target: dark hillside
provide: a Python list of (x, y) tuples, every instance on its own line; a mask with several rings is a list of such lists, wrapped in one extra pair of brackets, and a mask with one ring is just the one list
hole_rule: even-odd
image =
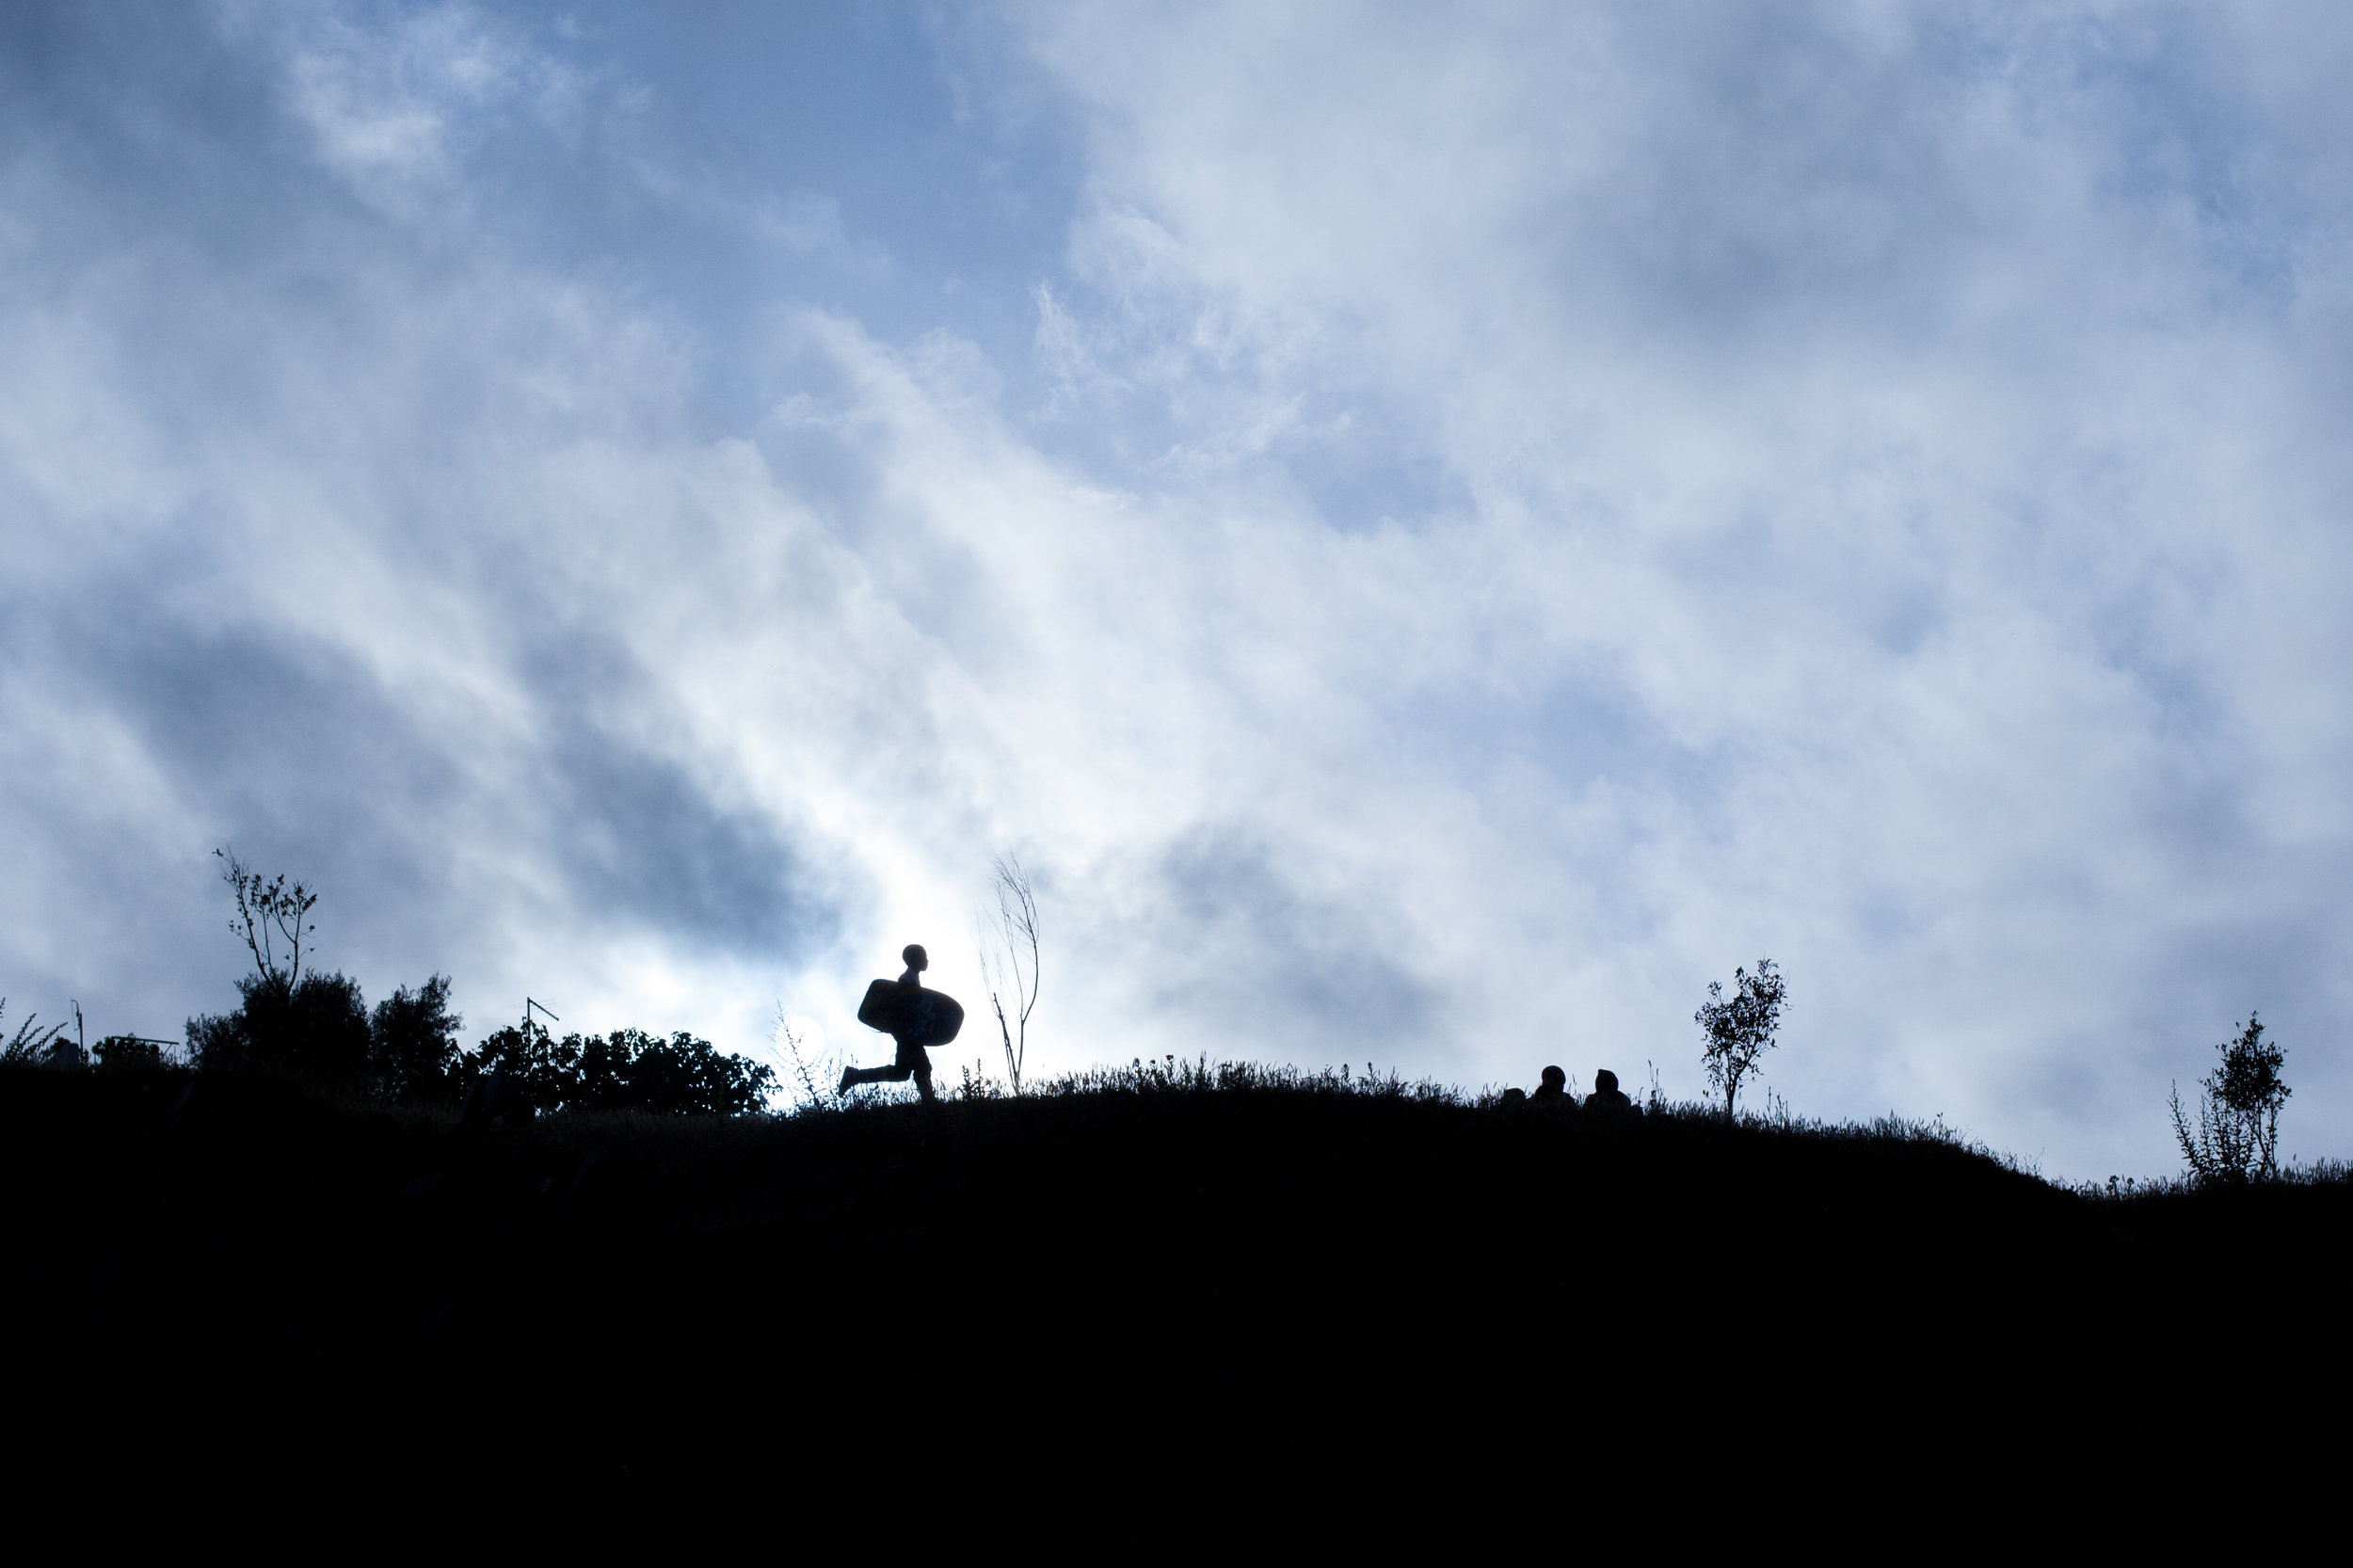
[(2336, 1336), (2353, 1189), (2329, 1184), (2110, 1201), (2070, 1194), (1932, 1137), (1737, 1128), (1692, 1114), (1622, 1123), (1306, 1083), (1213, 1088), (1115, 1074), (1092, 1093), (867, 1109), (783, 1120), (582, 1115), (467, 1136), (447, 1119), (339, 1109), (259, 1079), (21, 1071), (0, 1075), (0, 1152), (11, 1198), (0, 1286), (39, 1400), (199, 1427), (256, 1410), (407, 1444), (481, 1443), (486, 1411), (517, 1458), (641, 1471), (735, 1455), (806, 1459), (905, 1442), (984, 1448), (1036, 1433), (1054, 1449), (1113, 1464), (1186, 1451), (1284, 1465), (1433, 1443), (1453, 1454), (1609, 1441), (1623, 1448), (1787, 1418), (1790, 1398), (1884, 1412), (1875, 1424), (1977, 1422), (2155, 1442), (2181, 1415), (2171, 1371), (2256, 1312), (2298, 1374), (2276, 1399), (2321, 1398), (2344, 1370)]

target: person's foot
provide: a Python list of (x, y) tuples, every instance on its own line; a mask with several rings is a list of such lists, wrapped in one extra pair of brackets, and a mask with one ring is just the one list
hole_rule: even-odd
[(845, 1067), (840, 1080), (836, 1092), (838, 1096), (845, 1094), (855, 1085), (855, 1069)]

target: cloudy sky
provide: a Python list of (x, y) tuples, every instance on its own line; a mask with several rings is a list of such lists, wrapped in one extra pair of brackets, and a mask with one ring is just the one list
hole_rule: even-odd
[(778, 1003), (879, 1058), (847, 1013), (908, 939), (931, 946), (937, 984), (977, 1000), (972, 917), (998, 851), (1033, 867), (1047, 935), (1034, 1056), (1048, 1069), (1162, 1052), (1390, 1066), (1463, 1084), (1530, 1082), (1545, 1062), (1701, 1091), (1694, 1009), (1737, 963), (1781, 962), (1793, 1003), (1769, 1081), (1805, 1112), (1937, 1114), (2071, 1178), (2171, 1168), (2164, 1096), (2256, 1006), (2290, 1052), (2289, 1149), (2353, 1154), (2353, 13), (2334, 6), (1752, 4), (1475, 6), (70, 5), (0, 8), (0, 825), (8, 852), (0, 974), (10, 1020), (81, 1001), (93, 1030), (163, 1034), (235, 1000), (217, 844), (316, 886), (320, 956), (378, 995), (443, 969), (476, 1037), (536, 996), (578, 1027), (691, 1028), (734, 1049), (761, 1046)]

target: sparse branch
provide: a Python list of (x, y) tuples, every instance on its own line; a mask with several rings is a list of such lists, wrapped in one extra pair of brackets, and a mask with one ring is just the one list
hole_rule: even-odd
[[(216, 848), (216, 856), (224, 862), (223, 878), (233, 889), (237, 912), (229, 928), (248, 945), (259, 974), (290, 992), (300, 980), (303, 938), (316, 929), (305, 920), (319, 896), (298, 881), (289, 888), (283, 873), (271, 882), (244, 864), (230, 848)], [(274, 953), (280, 941), (289, 948), (289, 959), (281, 973)]]
[(839, 1048), (829, 1048), (813, 1058), (779, 1000), (776, 1011), (775, 1032), (794, 1080), (798, 1083), (807, 1103), (816, 1109), (839, 1103), (840, 1096), (833, 1083), (840, 1065)]
[[(37, 1063), (46, 1059), (66, 1026), (61, 1023), (41, 1031), (38, 1026), (38, 1013), (27, 1016), (5, 1045), (0, 1045), (0, 1061), (13, 1064)], [(0, 1015), (5, 1015), (6, 998), (0, 998)]]
[(1000, 1029), (1012, 1088), (1019, 1094), (1026, 1053), (1026, 1028), (1038, 998), (1040, 978), (1039, 918), (1031, 876), (1016, 856), (996, 856), (992, 863), (996, 909), (976, 920), (983, 976)]

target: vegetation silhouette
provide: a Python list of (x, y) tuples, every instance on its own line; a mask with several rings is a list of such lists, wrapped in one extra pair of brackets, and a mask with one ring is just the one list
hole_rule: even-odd
[(1040, 978), (1040, 922), (1032, 876), (1016, 855), (994, 857), (991, 879), (996, 909), (976, 919), (978, 954), (984, 984), (1000, 1031), (1008, 1080), (1016, 1095), (1023, 1091), (1028, 1023), (1038, 1000)]
[(2217, 1047), (2221, 1059), (2218, 1068), (2200, 1080), (2201, 1095), (2196, 1129), (2189, 1126), (2175, 1083), (2169, 1100), (2172, 1126), (2193, 1180), (2208, 1184), (2277, 1178), (2278, 1118), (2292, 1091), (2283, 1080), (2284, 1050), (2275, 1042), (2265, 1042), (2260, 1016), (2252, 1013), (2235, 1038)]
[(175, 1061), (183, 1048), (183, 1042), (119, 1033), (103, 1037), (92, 1048), (93, 1065), (101, 1071), (150, 1071), (162, 1068)]
[[(43, 1030), (38, 1026), (39, 1014), (29, 1014), (0, 1048), (0, 1065), (23, 1065), (46, 1064), (66, 1028), (61, 1022)], [(4, 1019), (8, 999), (0, 996), (0, 1019)]]
[(449, 1099), (459, 1072), (461, 1016), (451, 1013), (448, 1006), (451, 979), (437, 973), (418, 987), (397, 986), (392, 997), (377, 1002), (369, 1018), (371, 1057), (377, 1093), (385, 1099), (403, 1104), (434, 1104)]
[[(255, 968), (237, 983), (241, 1004), (231, 1014), (190, 1017), (185, 1036), (188, 1064), (204, 1072), (280, 1078), (326, 1097), (419, 1107), (462, 1107), (462, 1119), (475, 1126), (563, 1111), (638, 1111), (664, 1114), (740, 1114), (766, 1108), (778, 1086), (773, 1069), (680, 1031), (664, 1038), (629, 1027), (605, 1035), (552, 1037), (528, 1001), (521, 1023), (493, 1032), (469, 1052), (458, 1045), (463, 1018), (448, 1009), (451, 977), (436, 974), (417, 987), (400, 986), (370, 1013), (357, 981), (303, 964), (318, 893), (282, 875), (267, 879), (225, 848), (217, 851), (236, 905), (231, 928), (247, 946)], [(101, 1055), (145, 1067), (162, 1066), (162, 1045), (121, 1036), (101, 1042)]]
[[(311, 1095), (282, 1077), (0, 1070), (0, 1179), (52, 1198), (8, 1211), (0, 1310), (20, 1345), (40, 1339), (18, 1409), (105, 1408), (183, 1454), (233, 1412), (276, 1411), (289, 1434), (364, 1420), (396, 1460), (440, 1464), (493, 1421), (508, 1475), (540, 1463), (612, 1479), (802, 1465), (920, 1432), (939, 1453), (1022, 1442), (1038, 1461), (1129, 1466), (1206, 1452), (1255, 1473), (1393, 1456), (1447, 1432), (1449, 1452), (1510, 1462), (1534, 1440), (1552, 1466), (1588, 1467), (1782, 1404), (1724, 1399), (1719, 1356), (1688, 1365), (1679, 1345), (1715, 1345), (1726, 1322), (1802, 1375), (1806, 1400), (1873, 1413), (1858, 1438), (1962, 1422), (1982, 1403), (1990, 1432), (2066, 1416), (2072, 1431), (2156, 1434), (2201, 1412), (2149, 1368), (2245, 1302), (2200, 1261), (2220, 1251), (2271, 1261), (2270, 1350), (2323, 1386), (2341, 1364), (2332, 1304), (2353, 1196), (2342, 1169), (2289, 1168), (2274, 1182), (2111, 1196), (2055, 1186), (1931, 1123), (1836, 1126), (1676, 1104), (1638, 1115), (1550, 1114), (1389, 1075), (1160, 1059), (1009, 1089), (970, 1073), (935, 1107), (861, 1103), (751, 1118), (577, 1109), (469, 1133), (441, 1107), (390, 1112)], [(1628, 1348), (1580, 1369), (1572, 1418), (1529, 1429), (1523, 1380), (1493, 1374), (1506, 1348), (1544, 1337)], [(980, 1354), (967, 1342), (989, 1325), (1030, 1325), (1035, 1353)], [(910, 1348), (904, 1363), (855, 1362), (832, 1349), (845, 1337)], [(1884, 1391), (1913, 1381), (1971, 1393), (1888, 1410)], [(736, 1432), (719, 1456), (680, 1432)], [(747, 1397), (778, 1417), (742, 1421)]]
[(269, 880), (242, 862), (230, 846), (213, 852), (223, 864), (222, 877), (232, 887), (237, 914), (229, 926), (249, 948), (259, 981), (290, 991), (301, 978), (303, 942), (315, 930), (307, 918), (319, 896), (297, 880), (289, 889), (284, 873)]
[[(539, 1004), (465, 1051), (441, 974), (367, 1009), (354, 982), (311, 968), (285, 931), (317, 898), (234, 865), (255, 967), (232, 1016), (191, 1021), (187, 1062), (128, 1034), (100, 1041), (98, 1073), (44, 1070), (59, 1031), (19, 1026), (0, 1088), (0, 1324), (22, 1352), (13, 1409), (29, 1431), (100, 1412), (109, 1433), (135, 1432), (183, 1464), (255, 1474), (258, 1450), (219, 1440), (232, 1428), (277, 1432), (270, 1474), (366, 1474), (429, 1490), (494, 1431), (502, 1483), (536, 1470), (621, 1489), (671, 1474), (715, 1496), (850, 1452), (1007, 1453), (1132, 1478), (1212, 1455), (1225, 1471), (1282, 1479), (1314, 1467), (1373, 1475), (1444, 1440), (1439, 1462), (1622, 1476), (1685, 1443), (1714, 1456), (1785, 1437), (1791, 1403), (1846, 1413), (1855, 1451), (1907, 1451), (1930, 1432), (1994, 1446), (2056, 1427), (2131, 1449), (2267, 1418), (2272, 1394), (2230, 1381), (2183, 1391), (2151, 1370), (2220, 1324), (2257, 1322), (2268, 1365), (2295, 1368), (2299, 1398), (2330, 1399), (2348, 1369), (2337, 1308), (2353, 1223), (2353, 1172), (2276, 1161), (2282, 1054), (2252, 1017), (2206, 1083), (2205, 1121), (2183, 1144), (2239, 1177), (2067, 1188), (1932, 1121), (1833, 1125), (1736, 1102), (1774, 1020), (1753, 1013), (1711, 1103), (1634, 1102), (1606, 1068), (1581, 1101), (1555, 1065), (1535, 1089), (1468, 1092), (1351, 1064), (1322, 1071), (1168, 1056), (1013, 1085), (966, 1066), (944, 1096), (929, 1079), (940, 996), (920, 986), (921, 949), (885, 991), (924, 1106), (826, 1096), (781, 1022), (804, 1100), (775, 1115), (775, 1074), (685, 1033), (552, 1034)], [(1522, 1345), (1624, 1347), (1579, 1361), (1573, 1388), (1508, 1368)], [(842, 1353), (868, 1342), (908, 1349), (889, 1364)], [(1766, 1354), (1747, 1392), (1733, 1355)]]
[(1721, 982), (1709, 982), (1709, 1000), (1693, 1016), (1706, 1036), (1702, 1058), (1709, 1083), (1724, 1096), (1724, 1115), (1733, 1117), (1741, 1082), (1754, 1072), (1765, 1051), (1772, 1048), (1786, 998), (1785, 982), (1772, 959), (1761, 959), (1754, 974), (1736, 967), (1736, 995), (1726, 1001)]

